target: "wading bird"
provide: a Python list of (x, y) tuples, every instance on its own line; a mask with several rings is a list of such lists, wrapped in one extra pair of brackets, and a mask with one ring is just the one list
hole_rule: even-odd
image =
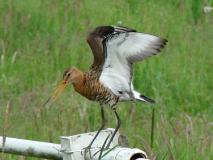
[(116, 108), (116, 104), (120, 101), (128, 101), (137, 100), (145, 102), (153, 103), (155, 101), (143, 95), (134, 89), (133, 84), (133, 63), (141, 61), (148, 57), (159, 53), (161, 49), (165, 46), (167, 40), (159, 37), (143, 33), (137, 32), (133, 29), (128, 28), (121, 26), (99, 26), (87, 36), (87, 41), (92, 51), (94, 57), (94, 61), (89, 71), (83, 72), (76, 67), (72, 67), (68, 69), (64, 72), (63, 79), (55, 91), (52, 97), (53, 99), (59, 95), (65, 88), (68, 84), (72, 84), (75, 90), (83, 96), (90, 100), (99, 102), (101, 110), (102, 123), (101, 127), (87, 148), (90, 148), (98, 135), (105, 125), (105, 118), (104, 114), (103, 105), (109, 105), (113, 111), (117, 120), (117, 125), (114, 132), (112, 136), (106, 145), (106, 148), (109, 148), (110, 144), (114, 137), (120, 126), (120, 119), (117, 113)]

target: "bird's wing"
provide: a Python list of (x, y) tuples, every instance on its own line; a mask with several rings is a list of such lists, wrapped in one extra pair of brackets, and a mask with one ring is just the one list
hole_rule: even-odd
[[(151, 35), (142, 33), (134, 32), (119, 32), (110, 36), (104, 40), (104, 44), (105, 60), (100, 78), (101, 83), (112, 90), (114, 94), (118, 95), (123, 94), (128, 94), (128, 92), (132, 92), (131, 86), (132, 78), (132, 64), (135, 62), (141, 61), (146, 58), (156, 54), (164, 47), (167, 41), (165, 39)], [(116, 32), (116, 27), (115, 30)]]
[(102, 69), (102, 67), (105, 61), (104, 45), (103, 42), (110, 36), (117, 33), (132, 32), (136, 31), (135, 30), (124, 27), (115, 27), (117, 28), (110, 26), (99, 26), (87, 36), (87, 41), (92, 51), (94, 58), (93, 65), (92, 63), (91, 69), (95, 69), (99, 68)]
[(108, 35), (113, 33), (114, 32), (114, 28), (110, 26), (102, 26), (98, 27), (87, 36), (87, 41), (92, 51), (94, 58), (93, 65), (92, 63), (91, 69), (99, 68), (103, 68), (101, 66), (103, 65), (105, 58), (104, 56), (103, 41), (107, 36)]

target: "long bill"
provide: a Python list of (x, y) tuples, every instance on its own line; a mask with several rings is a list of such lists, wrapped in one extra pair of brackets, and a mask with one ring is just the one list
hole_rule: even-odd
[(54, 101), (58, 98), (65, 89), (66, 88), (68, 84), (67, 81), (63, 80), (58, 84), (58, 85), (52, 94), (47, 100), (44, 104), (43, 106), (47, 106), (45, 105), (51, 101), (51, 100)]

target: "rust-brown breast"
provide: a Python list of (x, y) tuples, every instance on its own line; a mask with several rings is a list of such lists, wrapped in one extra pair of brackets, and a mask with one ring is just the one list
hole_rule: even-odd
[(110, 106), (114, 106), (118, 101), (119, 97), (113, 94), (109, 89), (105, 87), (99, 82), (99, 78), (98, 75), (95, 74), (90, 72), (86, 72), (85, 74), (84, 72), (84, 78), (77, 83), (74, 84), (74, 89), (83, 96), (90, 100), (95, 101), (97, 101), (102, 104), (109, 104)]

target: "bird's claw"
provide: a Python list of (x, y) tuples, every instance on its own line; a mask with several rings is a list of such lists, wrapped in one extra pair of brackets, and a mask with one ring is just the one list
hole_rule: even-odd
[(108, 135), (103, 144), (101, 148), (101, 149), (96, 152), (95, 152), (93, 156), (94, 156), (98, 153), (100, 152), (98, 160), (101, 160), (102, 156), (104, 150), (109, 149), (108, 144), (107, 147), (105, 147), (108, 140), (110, 136), (111, 135)]
[(86, 160), (86, 156), (89, 151), (89, 156), (91, 160), (92, 160), (92, 157), (90, 149), (91, 149), (91, 146), (88, 146), (84, 148), (84, 160)]
[(94, 153), (93, 156), (94, 156), (98, 154), (100, 152), (98, 160), (101, 160), (103, 151), (106, 150), (105, 148), (103, 149), (101, 149)]
[(85, 147), (84, 150), (84, 160), (88, 160), (86, 158), (86, 156), (89, 152), (89, 156), (90, 160), (92, 160), (94, 156), (96, 156), (99, 152), (100, 154), (98, 160), (101, 160), (103, 151), (107, 149), (106, 148), (102, 148), (94, 153), (92, 156), (90, 148), (91, 150), (91, 147), (89, 146), (87, 147)]

